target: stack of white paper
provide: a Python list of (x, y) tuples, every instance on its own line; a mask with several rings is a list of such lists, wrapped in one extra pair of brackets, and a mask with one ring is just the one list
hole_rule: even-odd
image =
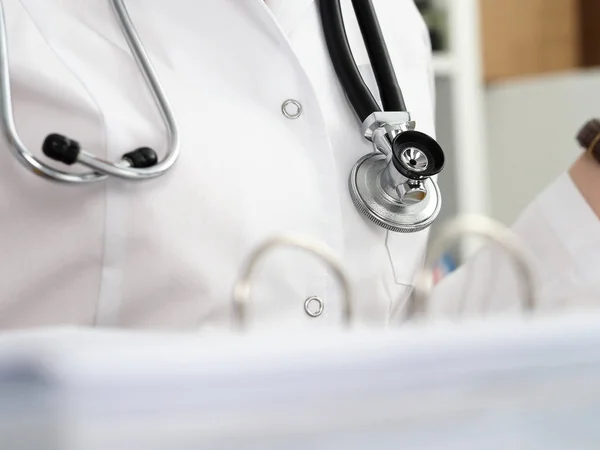
[(203, 336), (192, 334), (135, 334), (67, 329), (10, 334), (0, 337), (0, 447), (8, 449), (122, 450), (237, 449), (251, 450), (292, 449), (297, 450), (506, 449), (600, 449), (600, 316), (553, 320), (484, 322), (454, 326), (410, 327), (392, 333), (350, 332), (286, 335)]

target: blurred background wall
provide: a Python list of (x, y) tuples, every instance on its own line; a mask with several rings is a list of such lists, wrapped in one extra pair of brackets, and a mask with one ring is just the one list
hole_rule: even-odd
[(443, 217), (448, 218), (460, 213), (480, 213), (489, 215), (510, 225), (522, 210), (539, 192), (568, 167), (581, 152), (574, 139), (579, 127), (590, 117), (600, 117), (600, 25), (600, 0), (415, 0), (429, 27), (434, 54), (437, 94), (437, 120), (438, 138), (447, 150), (450, 163), (439, 179), (445, 194)]

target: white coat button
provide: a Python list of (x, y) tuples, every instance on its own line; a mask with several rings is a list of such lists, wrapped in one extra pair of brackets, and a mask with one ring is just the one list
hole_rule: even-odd
[(324, 307), (324, 303), (319, 297), (315, 296), (311, 296), (306, 299), (304, 304), (304, 308), (307, 315), (314, 318), (319, 317), (323, 313)]
[(285, 117), (289, 119), (297, 119), (302, 113), (302, 105), (296, 100), (292, 99), (288, 99), (283, 102), (282, 107), (282, 111)]

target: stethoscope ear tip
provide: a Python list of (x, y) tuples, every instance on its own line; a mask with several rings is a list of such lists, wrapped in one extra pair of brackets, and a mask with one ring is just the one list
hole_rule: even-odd
[(45, 139), (42, 145), (42, 150), (45, 155), (50, 158), (68, 165), (71, 165), (77, 162), (81, 148), (78, 142), (70, 139), (63, 135), (54, 133), (48, 135)]
[[(42, 151), (48, 158), (70, 165), (77, 163), (81, 153), (81, 147), (79, 143), (61, 134), (54, 133), (48, 135), (45, 139), (42, 145)], [(148, 147), (142, 147), (122, 155), (122, 164), (134, 168), (148, 168), (158, 164), (158, 155), (154, 150)]]
[[(45, 139), (42, 145), (42, 152), (49, 158), (63, 163), (69, 165), (76, 163), (81, 153), (81, 147), (79, 143), (61, 134), (54, 133), (48, 135)], [(122, 158), (126, 165), (132, 168), (148, 168), (154, 166), (158, 163), (158, 155), (154, 150), (148, 147), (142, 147), (124, 154)]]
[(154, 166), (158, 163), (158, 157), (156, 152), (152, 149), (148, 147), (142, 147), (130, 152), (123, 155), (123, 159), (127, 161), (132, 168), (146, 168)]
[(427, 178), (435, 175), (441, 172), (445, 163), (445, 156), (443, 150), (436, 140), (424, 133), (418, 131), (411, 130), (400, 133), (396, 136), (393, 142), (393, 164), (399, 172), (408, 178), (417, 180)]

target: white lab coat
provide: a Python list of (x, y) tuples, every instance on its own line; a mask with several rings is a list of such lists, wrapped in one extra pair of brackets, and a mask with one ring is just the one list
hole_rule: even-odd
[[(335, 75), (323, 39), (316, 4), (313, 0), (264, 0), (126, 0), (126, 4), (167, 93), (181, 129), (182, 158), (165, 177), (136, 184), (115, 179), (83, 187), (51, 183), (26, 172), (4, 147), (0, 153), (0, 328), (60, 324), (139, 327), (204, 328), (230, 326), (232, 287), (242, 262), (255, 246), (276, 232), (303, 232), (325, 242), (342, 260), (353, 282), (358, 323), (379, 327), (388, 326), (391, 308), (408, 297), (428, 239), (428, 231), (412, 234), (391, 234), (365, 220), (355, 209), (348, 194), (347, 179), (353, 163), (371, 149)], [(5, 0), (15, 116), (22, 140), (39, 155), (40, 144), (48, 133), (61, 132), (79, 141), (86, 149), (112, 160), (141, 145), (165, 152), (165, 127), (122, 35), (108, 0)], [(516, 228), (536, 259), (545, 301), (549, 304), (572, 295), (576, 286), (600, 290), (594, 268), (599, 267), (600, 227), (566, 175), (562, 177), (528, 209)], [(339, 324), (341, 295), (334, 278), (317, 259), (299, 251), (282, 249), (275, 252), (261, 266), (251, 301), (250, 320), (255, 327), (331, 327)], [(421, 131), (434, 135), (434, 99), (429, 41), (426, 27), (412, 0), (376, 0), (377, 11), (408, 107)], [(442, 284), (435, 298), (435, 311), (457, 310), (466, 280), (475, 292), (482, 284), (496, 258)], [(369, 65), (351, 9), (346, 1), (349, 36), (358, 63), (372, 87)], [(498, 277), (494, 293), (499, 301), (514, 302), (510, 272), (493, 270)], [(320, 318), (310, 318), (303, 312), (304, 299), (315, 294), (325, 301), (325, 312)], [(281, 107), (286, 99), (296, 99), (304, 108), (298, 120), (284, 117)], [(569, 216), (556, 216), (554, 203), (569, 204)]]

